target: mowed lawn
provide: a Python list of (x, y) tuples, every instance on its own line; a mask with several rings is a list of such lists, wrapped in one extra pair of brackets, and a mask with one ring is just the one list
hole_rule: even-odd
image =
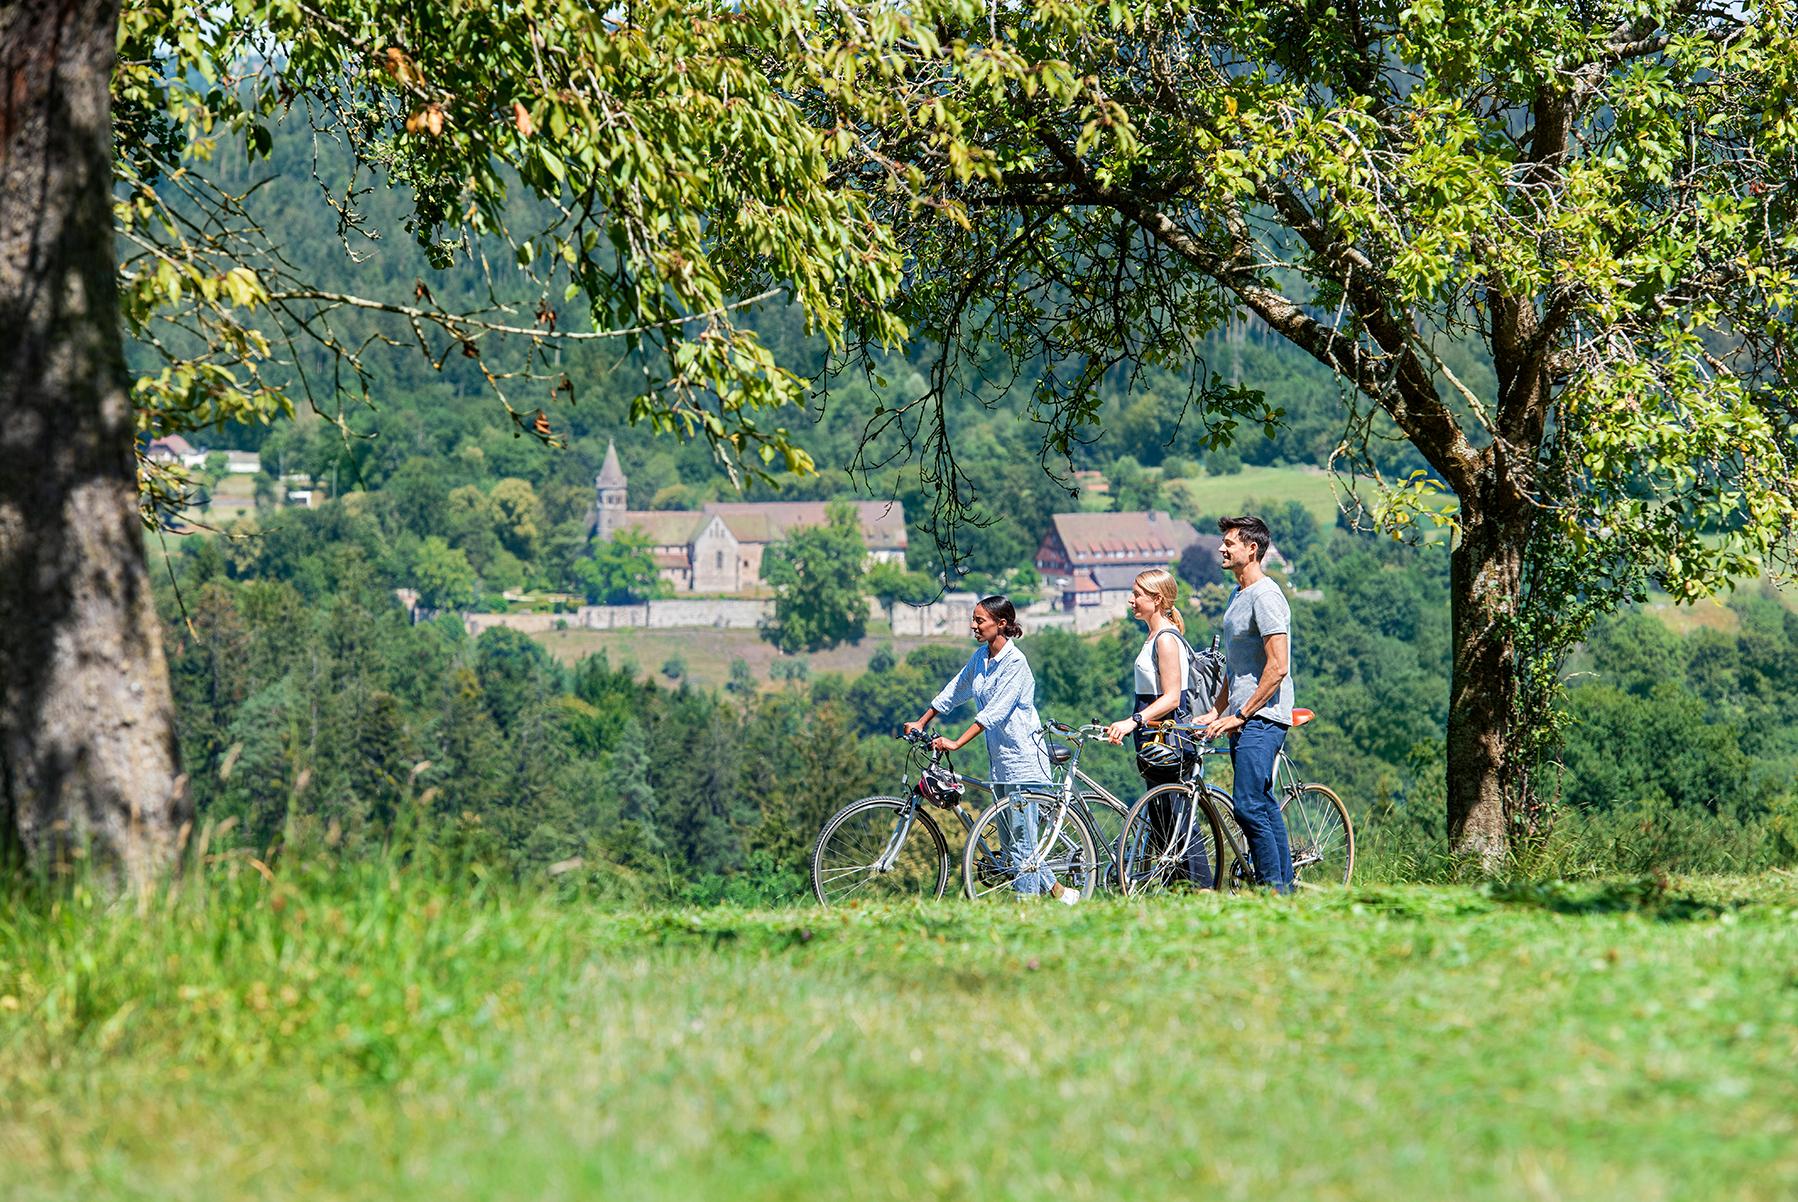
[(617, 911), (590, 900), (458, 895), (404, 877), (265, 882), (247, 869), (203, 904), (0, 909), (0, 1198), (29, 1199), (1168, 1199), (1793, 1199), (1798, 1187), (1798, 877), (1509, 889), (1383, 887), (1300, 899), (1190, 899), (981, 909), (959, 901), (846, 911)]

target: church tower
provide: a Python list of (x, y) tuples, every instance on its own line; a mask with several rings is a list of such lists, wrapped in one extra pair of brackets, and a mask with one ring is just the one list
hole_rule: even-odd
[(623, 526), (628, 503), (627, 479), (620, 465), (616, 452), (615, 443), (609, 440), (607, 452), (600, 472), (596, 478), (597, 505), (595, 534), (600, 541), (610, 541), (616, 531)]

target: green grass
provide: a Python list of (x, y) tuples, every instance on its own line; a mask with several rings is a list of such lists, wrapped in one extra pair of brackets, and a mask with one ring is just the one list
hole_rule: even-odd
[[(704, 627), (669, 629), (625, 629), (602, 631), (574, 628), (532, 636), (562, 662), (572, 664), (589, 655), (604, 651), (614, 666), (627, 662), (636, 663), (642, 676), (667, 684), (659, 670), (673, 656), (685, 661), (689, 680), (702, 687), (719, 687), (728, 681), (731, 660), (744, 658), (756, 680), (767, 686), (771, 679), (771, 667), (781, 654), (754, 629), (725, 629)], [(848, 644), (805, 656), (811, 676), (837, 671), (853, 677), (865, 672), (869, 661), (880, 647), (887, 646), (901, 659), (916, 647), (935, 644), (965, 648), (972, 646), (965, 637), (922, 639), (892, 637), (884, 625), (871, 630), (859, 644)]]
[(1326, 530), (1334, 526), (1339, 505), (1331, 486), (1333, 477), (1323, 469), (1306, 466), (1275, 467), (1245, 466), (1240, 472), (1221, 475), (1204, 475), (1182, 478), (1199, 510), (1204, 513), (1221, 515), (1245, 512), (1251, 501), (1262, 504), (1292, 500), (1302, 503)]
[(13, 902), (0, 910), (0, 1198), (34, 1199), (892, 1198), (1791, 1199), (1798, 1183), (1798, 876), (1529, 888), (1379, 887), (1299, 900), (1215, 899), (980, 909), (958, 902), (853, 911), (637, 911), (478, 887), (463, 894), (378, 868), (270, 883), (235, 859), (180, 899), (143, 907)]

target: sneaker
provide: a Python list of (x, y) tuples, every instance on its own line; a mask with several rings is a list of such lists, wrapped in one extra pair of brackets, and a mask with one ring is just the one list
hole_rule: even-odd
[(1063, 904), (1071, 906), (1080, 903), (1081, 895), (1077, 890), (1071, 889), (1058, 882), (1051, 886), (1050, 894), (1053, 899)]

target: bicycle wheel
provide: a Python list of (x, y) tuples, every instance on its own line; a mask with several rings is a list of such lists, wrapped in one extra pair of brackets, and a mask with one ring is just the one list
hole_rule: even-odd
[(1116, 863), (1122, 891), (1131, 896), (1163, 892), (1178, 885), (1203, 890), (1215, 888), (1220, 874), (1230, 870), (1220, 852), (1226, 851), (1214, 788), (1195, 793), (1192, 786), (1172, 782), (1149, 789), (1128, 811), (1120, 835)]
[(824, 906), (860, 899), (940, 898), (946, 888), (949, 870), (948, 849), (941, 831), (919, 801), (891, 797), (868, 797), (849, 804), (825, 823), (811, 856), (811, 877), (815, 895)]
[[(1064, 807), (1057, 796), (1045, 794), (1019, 794), (994, 803), (980, 817), (971, 829), (963, 857), (963, 880), (965, 896), (978, 901), (1046, 896), (1051, 881), (1076, 890), (1085, 898), (1090, 897), (1101, 874), (1097, 837), (1075, 807)], [(1023, 822), (1024, 807), (1037, 806), (1035, 846), (1028, 854), (1002, 836), (1002, 824), (1011, 823), (1014, 829)]]
[(1099, 867), (1098, 889), (1115, 892), (1119, 886), (1116, 858), (1124, 820), (1128, 812), (1128, 807), (1104, 795), (1089, 792), (1082, 795), (1098, 845)]
[(1345, 807), (1333, 791), (1323, 785), (1311, 784), (1282, 795), (1282, 812), (1286, 822), (1293, 860), (1295, 888), (1347, 886), (1352, 874), (1355, 850), (1352, 826)]

